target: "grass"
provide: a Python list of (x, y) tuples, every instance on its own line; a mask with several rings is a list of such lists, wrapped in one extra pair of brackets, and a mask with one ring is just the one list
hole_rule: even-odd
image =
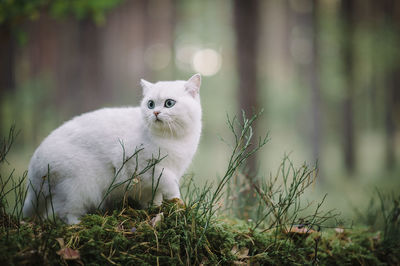
[[(195, 253), (188, 247), (196, 245), (197, 237), (202, 234), (207, 220), (188, 220), (193, 217), (193, 209), (180, 209), (174, 204), (166, 203), (160, 208), (154, 208), (147, 210), (136, 210), (128, 207), (120, 211), (116, 211), (111, 215), (86, 215), (79, 225), (68, 226), (60, 222), (54, 224), (48, 221), (41, 224), (27, 222), (20, 225), (10, 225), (9, 238), (1, 237), (0, 261), (2, 265), (23, 264), (62, 264), (69, 262), (97, 265), (115, 264), (130, 265), (166, 265), (233, 264), (256, 263), (272, 265), (305, 264), (318, 263), (322, 265), (331, 264), (342, 265), (347, 264), (378, 265), (381, 261), (379, 255), (380, 245), (379, 234), (366, 229), (348, 230), (338, 233), (332, 228), (321, 233), (315, 232), (308, 236), (290, 235), (278, 230), (264, 231), (254, 230), (245, 222), (233, 219), (215, 219), (205, 232), (202, 243), (198, 246)], [(73, 259), (59, 254), (61, 250), (67, 248), (80, 252), (79, 256)], [(151, 221), (160, 213), (164, 213), (160, 223), (153, 226)]]
[[(259, 115), (247, 119), (243, 113), (242, 122), (234, 118), (227, 121), (233, 135), (232, 152), (225, 173), (218, 182), (200, 187), (195, 186), (192, 178), (186, 177), (182, 185), (185, 208), (175, 202), (165, 202), (159, 207), (153, 207), (143, 210), (135, 209), (129, 199), (124, 199), (112, 213), (87, 214), (78, 225), (66, 225), (57, 218), (21, 220), (22, 203), (26, 194), (23, 184), (24, 176), (18, 179), (11, 174), (3, 179), (0, 194), (0, 265), (52, 265), (56, 264), (89, 265), (243, 265), (385, 265), (398, 265), (400, 261), (400, 217), (399, 197), (394, 194), (388, 196), (378, 192), (367, 211), (360, 211), (358, 224), (350, 227), (339, 223), (337, 214), (333, 211), (320, 211), (325, 198), (318, 202), (304, 202), (303, 195), (314, 184), (318, 169), (305, 165), (297, 167), (286, 156), (276, 174), (255, 181), (242, 173), (247, 159), (267, 143), (268, 135), (253, 144), (252, 124)], [(15, 130), (11, 128), (10, 135), (1, 145), (1, 162), (6, 162), (6, 156), (13, 143)], [(243, 195), (253, 195), (255, 208), (243, 205)], [(106, 193), (123, 184), (115, 182), (115, 177)], [(136, 157), (124, 155), (124, 161)], [(13, 193), (15, 200), (8, 201)], [(240, 215), (246, 212), (246, 220)]]

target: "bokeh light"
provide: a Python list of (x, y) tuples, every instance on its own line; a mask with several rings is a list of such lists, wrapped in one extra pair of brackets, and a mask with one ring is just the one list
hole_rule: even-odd
[(216, 74), (221, 69), (222, 61), (221, 55), (216, 51), (212, 49), (208, 48), (207, 49), (203, 49), (196, 52), (193, 57), (192, 66), (195, 71), (200, 73), (205, 76), (212, 76)]
[(177, 49), (175, 62), (177, 67), (182, 71), (188, 72), (192, 72), (192, 63), (194, 55), (199, 49), (197, 46), (189, 44), (185, 44), (187, 45), (181, 45), (177, 46)]

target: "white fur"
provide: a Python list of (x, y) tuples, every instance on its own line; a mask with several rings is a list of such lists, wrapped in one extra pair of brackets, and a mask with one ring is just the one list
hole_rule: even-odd
[[(79, 217), (99, 206), (105, 193), (118, 169), (122, 169), (118, 175), (117, 183), (131, 178), (137, 166), (139, 171), (144, 168), (152, 157), (166, 156), (155, 168), (155, 180), (162, 173), (158, 188), (155, 194), (154, 204), (160, 205), (163, 199), (180, 198), (179, 183), (180, 178), (188, 167), (197, 148), (201, 132), (201, 109), (199, 91), (201, 79), (198, 73), (187, 81), (170, 81), (151, 83), (141, 79), (144, 97), (139, 107), (115, 108), (106, 108), (83, 114), (72, 119), (53, 131), (40, 145), (35, 152), (30, 162), (28, 174), (28, 192), (23, 211), (24, 216), (51, 214), (53, 208), (56, 214), (70, 224), (79, 222)], [(145, 206), (151, 202), (152, 194), (152, 170), (137, 178), (140, 180), (128, 194)], [(134, 153), (136, 149), (143, 148), (138, 154), (138, 166), (134, 157), (121, 168), (123, 160), (122, 142), (125, 149), (125, 158)], [(122, 186), (113, 191), (107, 199), (107, 203), (123, 197), (124, 187)], [(167, 108), (163, 105), (168, 98), (177, 101), (173, 107)], [(149, 100), (155, 101), (155, 109), (149, 109), (147, 105)], [(52, 207), (44, 198), (52, 196)], [(51, 194), (49, 191), (47, 175), (49, 170)], [(162, 121), (157, 121), (154, 112), (160, 112), (157, 118)], [(102, 209), (108, 204), (102, 204)], [(37, 196), (39, 190), (41, 196)]]

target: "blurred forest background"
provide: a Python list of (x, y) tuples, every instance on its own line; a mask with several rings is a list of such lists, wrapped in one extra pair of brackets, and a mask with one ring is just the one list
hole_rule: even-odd
[(376, 186), (388, 191), (400, 191), (400, 2), (395, 0), (219, 0), (30, 0), (2, 0), (0, 4), (0, 132), (5, 137), (13, 122), (20, 131), (16, 145), (9, 157), (10, 168), (16, 168), (16, 174), (21, 175), (27, 168), (30, 157), (43, 138), (63, 122), (78, 114), (106, 106), (138, 105), (141, 97), (140, 77), (150, 81), (184, 79), (199, 71), (203, 76), (201, 95), (203, 110), (204, 129), (199, 149), (191, 168), (198, 182), (215, 179), (226, 167), (229, 149), (218, 137), (230, 137), (225, 115), (239, 115), (241, 108), (250, 114), (255, 110), (264, 109), (264, 113), (258, 121), (257, 135), (270, 131), (271, 142), (249, 163), (248, 170), (261, 178), (275, 172), (286, 152), (297, 166), (305, 161), (313, 165), (317, 160), (321, 175), (309, 197), (313, 199), (328, 193), (326, 208), (336, 208), (346, 214), (352, 213), (353, 206), (367, 204)]

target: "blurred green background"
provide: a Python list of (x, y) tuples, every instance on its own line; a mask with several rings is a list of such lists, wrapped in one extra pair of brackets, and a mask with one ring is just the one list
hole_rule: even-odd
[(231, 0), (80, 0), (68, 1), (60, 0), (0, 1), (0, 133), (5, 137), (13, 122), (20, 131), (16, 145), (8, 158), (9, 170), (16, 167), (16, 177), (27, 169), (30, 157), (43, 138), (63, 122), (78, 114), (106, 106), (138, 105), (141, 97), (140, 77), (150, 81), (186, 79), (198, 71), (203, 75), (201, 94), (204, 127), (200, 146), (190, 169), (200, 184), (207, 180), (215, 180), (225, 170), (230, 149), (221, 141), (219, 136), (229, 139), (230, 133), (226, 124), (226, 115), (238, 115), (243, 108), (249, 115), (255, 110), (265, 109), (256, 127), (258, 135), (270, 132), (271, 142), (248, 164), (248, 171), (262, 178), (276, 171), (285, 153), (289, 153), (296, 165), (306, 162), (313, 164), (318, 161), (320, 177), (308, 197), (313, 200), (328, 193), (325, 208), (335, 208), (350, 218), (354, 207), (366, 205), (376, 186), (385, 191), (400, 191), (400, 2), (393, 0)]

